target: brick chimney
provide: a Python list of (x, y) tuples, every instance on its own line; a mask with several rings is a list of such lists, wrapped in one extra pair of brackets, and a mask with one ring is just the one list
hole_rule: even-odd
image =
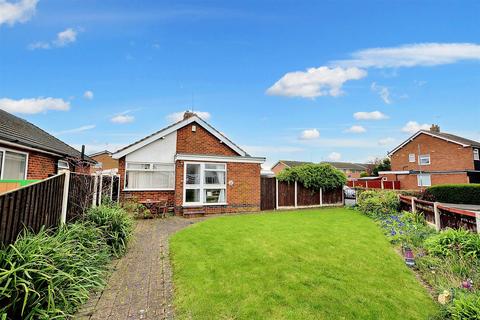
[(195, 113), (187, 110), (184, 114), (183, 117), (184, 120), (196, 115)]
[(430, 128), (430, 131), (433, 132), (440, 133), (440, 126), (436, 124), (432, 124)]

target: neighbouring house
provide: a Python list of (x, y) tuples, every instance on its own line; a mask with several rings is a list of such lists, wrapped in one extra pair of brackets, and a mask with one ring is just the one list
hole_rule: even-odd
[(88, 172), (94, 161), (77, 150), (36, 126), (25, 120), (11, 114), (3, 110), (0, 110), (0, 180), (37, 180), (44, 179), (57, 173), (62, 170), (69, 170), (73, 172)]
[(111, 171), (117, 169), (118, 171), (118, 159), (113, 159), (112, 156), (112, 152), (111, 152), (107, 150), (105, 150), (95, 153), (89, 155), (90, 158), (96, 161), (96, 163), (94, 167), (93, 168), (94, 171), (103, 171), (107, 170)]
[[(369, 172), (372, 168), (371, 164), (354, 163), (344, 162), (320, 162), (323, 163), (327, 163), (340, 170), (345, 173), (346, 177), (349, 179), (353, 179), (360, 178), (361, 172)], [(291, 167), (299, 166), (305, 164), (310, 164), (314, 162), (293, 161), (285, 160), (280, 160), (270, 169), (276, 174), (277, 174), (286, 168)]]
[(454, 183), (480, 183), (480, 158), (479, 154), (480, 146), (480, 142), (475, 141), (452, 134), (441, 132), (439, 126), (433, 124), (430, 130), (420, 130), (390, 152), (389, 153), (391, 160), (391, 171), (382, 171), (378, 173), (387, 180), (400, 181), (402, 189), (419, 189), (434, 185)]
[(225, 136), (194, 113), (185, 111), (184, 119), (142, 139), (114, 153), (113, 158), (119, 160), (119, 171), (121, 182), (121, 200), (134, 199), (141, 202), (167, 201), (169, 206), (174, 208), (176, 214), (185, 216), (202, 214), (249, 211), (260, 211), (260, 178), (261, 166), (265, 158), (251, 156)]

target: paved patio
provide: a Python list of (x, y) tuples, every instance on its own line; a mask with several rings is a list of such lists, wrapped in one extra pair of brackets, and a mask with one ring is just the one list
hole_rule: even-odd
[(172, 274), (168, 256), (169, 252), (168, 243), (168, 237), (177, 231), (193, 223), (204, 220), (204, 218), (187, 219), (176, 217), (170, 217), (166, 219), (138, 220), (135, 232), (135, 239), (126, 255), (113, 263), (114, 269), (104, 291), (92, 297), (77, 314), (75, 318), (83, 320), (130, 319), (173, 319), (174, 314), (173, 305), (173, 293)]

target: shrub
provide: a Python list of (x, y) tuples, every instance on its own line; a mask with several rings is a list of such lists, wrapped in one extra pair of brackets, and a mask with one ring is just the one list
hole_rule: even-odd
[(480, 319), (480, 293), (474, 294), (464, 294), (457, 298), (455, 298), (451, 305), (447, 307), (448, 317), (455, 320), (476, 319)]
[(453, 229), (447, 229), (434, 236), (433, 236), (426, 240), (425, 247), (429, 253), (439, 256), (453, 256), (457, 255), (469, 258), (480, 258), (480, 235), (472, 233), (466, 230), (461, 229), (457, 230)]
[(101, 229), (102, 229), (106, 240), (111, 249), (112, 254), (118, 257), (124, 254), (126, 250), (128, 242), (131, 238), (134, 223), (133, 219), (123, 208), (118, 205), (108, 206), (103, 205), (91, 208), (87, 212), (86, 219), (92, 222)]
[(400, 205), (397, 194), (392, 191), (377, 191), (367, 190), (360, 193), (357, 198), (357, 204), (358, 208), (362, 213), (371, 217), (376, 218), (384, 217), (389, 215), (394, 214), (398, 211)]
[(315, 189), (317, 190), (321, 188), (326, 190), (339, 188), (346, 184), (346, 177), (343, 172), (326, 163), (322, 163), (320, 164), (307, 164), (299, 166), (287, 168), (285, 169), (277, 175), (277, 180), (290, 182), (299, 181), (307, 188)]
[(469, 204), (480, 204), (480, 184), (450, 184), (448, 185), (443, 185), (433, 186), (426, 189), (424, 196), (427, 200), (434, 201), (450, 203)]
[(109, 251), (101, 230), (89, 223), (77, 223), (59, 229), (55, 234), (42, 230), (38, 234), (24, 233), (16, 242), (0, 252), (0, 314), (7, 319), (39, 319), (66, 318), (74, 312), (79, 305), (87, 300), (90, 291), (98, 289), (104, 286), (104, 276), (109, 258)]

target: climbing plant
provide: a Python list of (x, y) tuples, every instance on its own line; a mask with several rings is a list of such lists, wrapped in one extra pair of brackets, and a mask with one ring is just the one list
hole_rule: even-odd
[(318, 164), (306, 164), (299, 166), (287, 168), (282, 171), (277, 175), (277, 179), (280, 181), (292, 182), (297, 181), (302, 183), (306, 188), (317, 189), (321, 188), (325, 190), (334, 189), (341, 187), (345, 184), (347, 180), (345, 174), (331, 165), (324, 163)]

